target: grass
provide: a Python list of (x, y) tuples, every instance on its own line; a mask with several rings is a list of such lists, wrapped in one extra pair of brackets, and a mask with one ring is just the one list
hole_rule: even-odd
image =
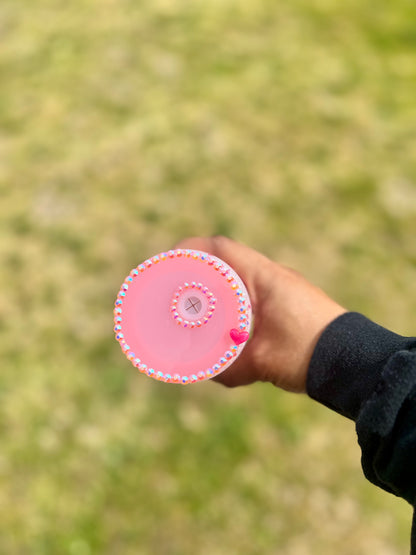
[(132, 371), (112, 337), (112, 302), (122, 280), (131, 267), (186, 235), (223, 233), (232, 236), (301, 271), (351, 309), (362, 312), (401, 334), (415, 334), (416, 201), (415, 126), (416, 44), (414, 3), (404, 0), (373, 6), (362, 2), (245, 0), (55, 1), (3, 0), (0, 7), (0, 352), (3, 363), (0, 379), (0, 552), (7, 554), (65, 555), (306, 554), (397, 554), (408, 548), (410, 511), (406, 504), (367, 484), (361, 473), (353, 425), (304, 397), (286, 394), (263, 385), (229, 392), (210, 382), (183, 389), (150, 381)]

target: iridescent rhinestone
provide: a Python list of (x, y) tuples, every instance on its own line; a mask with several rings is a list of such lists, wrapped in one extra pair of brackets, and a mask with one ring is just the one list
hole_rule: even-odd
[(183, 384), (187, 384), (188, 382), (188, 378), (187, 376), (183, 376), (181, 380)]

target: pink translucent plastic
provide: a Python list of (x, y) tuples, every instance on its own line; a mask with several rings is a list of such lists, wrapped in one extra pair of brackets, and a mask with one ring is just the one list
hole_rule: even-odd
[[(240, 344), (234, 339), (239, 332), (248, 336), (251, 323), (251, 306), (247, 291), (238, 275), (224, 262), (206, 253), (197, 251), (171, 251), (171, 255), (163, 253), (151, 258), (140, 265), (126, 279), (120, 291), (115, 311), (116, 335), (125, 354), (140, 371), (159, 380), (174, 383), (189, 383), (210, 378), (228, 368), (244, 348), (245, 340)], [(207, 288), (215, 298), (215, 308), (209, 320), (192, 328), (180, 324), (175, 318), (171, 306), (176, 293), (185, 283), (189, 288), (189, 295), (203, 287)]]

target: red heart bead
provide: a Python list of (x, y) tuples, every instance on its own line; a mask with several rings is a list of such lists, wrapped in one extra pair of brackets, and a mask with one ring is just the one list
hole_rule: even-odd
[(247, 341), (249, 337), (249, 333), (246, 331), (241, 331), (235, 328), (234, 328), (230, 330), (230, 336), (233, 341), (237, 345), (241, 344)]

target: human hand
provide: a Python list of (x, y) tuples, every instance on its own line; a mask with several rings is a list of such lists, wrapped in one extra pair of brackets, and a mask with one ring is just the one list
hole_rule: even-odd
[(286, 390), (296, 392), (304, 392), (306, 388), (306, 377), (309, 364), (314, 348), (323, 330), (329, 323), (346, 310), (330, 298), (320, 289), (310, 283), (296, 271), (276, 263), (251, 248), (225, 237), (219, 236), (208, 238), (195, 237), (182, 240), (175, 248), (192, 249), (205, 251), (225, 261), (237, 272), (247, 287), (251, 302), (254, 316), (254, 328), (252, 336), (239, 357), (228, 369), (214, 379), (229, 387), (248, 384), (258, 381), (266, 381)]

